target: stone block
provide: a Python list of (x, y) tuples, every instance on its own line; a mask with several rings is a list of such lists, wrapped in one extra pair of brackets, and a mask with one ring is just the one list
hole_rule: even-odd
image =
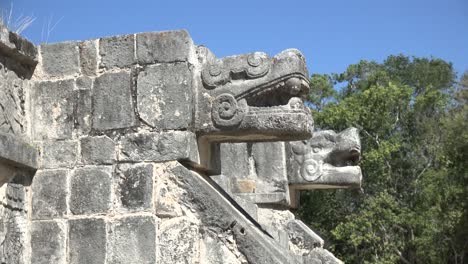
[[(92, 93), (90, 89), (86, 90), (80, 89), (74, 91), (74, 111), (73, 109), (74, 115), (74, 128), (81, 134), (89, 134), (91, 127), (92, 103)], [(79, 79), (77, 81), (77, 86), (82, 84), (78, 83)]]
[(69, 264), (81, 264), (85, 263), (90, 264), (104, 264), (106, 256), (106, 226), (103, 219), (97, 219), (87, 218), (89, 219), (69, 220), (69, 239), (68, 243), (69, 247)]
[(37, 156), (38, 158), (38, 152), (36, 148), (28, 143), (17, 137), (9, 134), (1, 133), (0, 131), (0, 164), (7, 164), (22, 168), (27, 168), (33, 170), (38, 167)]
[(40, 53), (42, 57), (42, 66), (44, 73), (52, 77), (59, 77), (79, 75), (80, 71), (79, 52), (78, 43), (74, 42), (61, 42), (63, 43), (46, 44), (40, 46)]
[(62, 224), (55, 221), (33, 221), (31, 225), (31, 263), (38, 264), (66, 264), (66, 237), (65, 228)]
[(200, 244), (200, 258), (204, 264), (237, 264), (246, 263), (245, 257), (240, 256), (239, 252), (232, 252), (234, 250), (225, 244), (219, 238), (218, 240), (217, 234), (211, 234), (211, 231), (206, 233), (205, 232)]
[(67, 141), (44, 141), (42, 145), (42, 149), (41, 153), (42, 157), (42, 161), (41, 168), (71, 168), (76, 164), (78, 151), (78, 145), (77, 141), (65, 140)]
[(254, 219), (257, 220), (257, 205), (247, 200), (236, 195), (233, 195), (232, 198), (238, 203), (240, 207)]
[(34, 44), (17, 34), (8, 30), (2, 23), (0, 26), (0, 46), (3, 53), (15, 58), (19, 62), (26, 64), (35, 65), (37, 62), (37, 50)]
[(324, 243), (324, 240), (314, 232), (306, 225), (302, 221), (293, 219), (286, 224), (286, 229), (288, 233), (289, 238), (292, 244), (293, 244), (297, 247), (305, 252), (308, 252), (314, 248), (319, 247), (323, 247)]
[(102, 38), (99, 41), (99, 53), (101, 57), (100, 67), (108, 69), (117, 67), (118, 68), (128, 67), (132, 65), (135, 61), (134, 42), (134, 34), (130, 35), (125, 35)]
[(255, 193), (257, 188), (257, 183), (255, 180), (249, 179), (238, 179), (232, 183), (232, 186), (231, 186), (233, 194), (234, 193)]
[[(2, 69), (0, 72), (0, 132), (1, 132), (19, 135), (23, 135), (26, 131), (26, 109), (25, 98), (30, 89), (29, 81), (21, 75), (20, 70), (12, 69), (8, 62), (3, 61), (5, 54), (2, 53), (1, 48), (1, 42), (0, 44), (0, 54), (1, 58), (0, 66)], [(11, 64), (18, 65), (17, 61), (12, 60)]]
[(148, 211), (152, 209), (153, 183), (153, 166), (150, 164), (139, 164), (135, 165), (129, 164), (120, 164), (117, 168), (116, 178), (117, 184), (117, 192), (116, 196), (118, 197), (119, 201), (123, 208), (134, 211), (148, 210)]
[(89, 41), (84, 41), (79, 44), (79, 48), (80, 60), (81, 71), (84, 75), (91, 76), (95, 76), (97, 73), (97, 41), (95, 40), (87, 40)]
[(155, 218), (150, 216), (137, 216), (131, 217), (121, 218), (113, 222), (111, 222), (108, 234), (109, 243), (108, 244), (108, 250), (109, 254), (107, 262), (112, 263), (139, 264), (151, 264), (156, 263), (156, 225)]
[(187, 61), (190, 56), (190, 54), (194, 49), (192, 40), (188, 32), (184, 30), (179, 30), (177, 31), (155, 32), (143, 33), (137, 34), (136, 37), (137, 61), (141, 64), (147, 64), (161, 62), (174, 62)]
[(106, 136), (99, 136), (95, 137), (86, 137), (81, 139), (81, 148), (82, 162), (85, 164), (112, 164), (116, 160), (116, 156), (115, 143), (113, 140)]
[(93, 128), (97, 130), (105, 130), (131, 127), (136, 124), (135, 112), (133, 106), (131, 90), (131, 77), (129, 72), (123, 71), (120, 72), (106, 73), (96, 78), (94, 86), (93, 107), (94, 105)]
[[(182, 204), (190, 204), (190, 211), (195, 211), (197, 216), (195, 221), (201, 221), (205, 229), (210, 230), (220, 235), (220, 239), (233, 240), (237, 248), (246, 258), (249, 263), (290, 263), (290, 258), (292, 254), (280, 246), (268, 236), (262, 232), (258, 223), (247, 217), (234, 207), (232, 203), (228, 201), (223, 193), (219, 192), (200, 175), (188, 169), (181, 165), (177, 165), (170, 171), (176, 178), (178, 187), (183, 189), (187, 193), (180, 198)], [(180, 252), (187, 247), (185, 244), (195, 237), (197, 233), (202, 233), (195, 230), (195, 235), (191, 235), (190, 222), (186, 224), (180, 222), (185, 217), (180, 217), (167, 220), (163, 220), (160, 225), (158, 235), (160, 233), (159, 244), (164, 245), (165, 254), (167, 254), (166, 263), (174, 263), (171, 258), (174, 255), (184, 256), (182, 255), (190, 256), (190, 253)], [(184, 244), (178, 242), (177, 246), (174, 250), (170, 246), (173, 241), (184, 241)], [(185, 240), (182, 236), (190, 237), (191, 239)], [(162, 247), (160, 256), (163, 256)]]
[(198, 242), (200, 238), (200, 234), (198, 226), (186, 217), (177, 217), (171, 219), (163, 220), (160, 225), (158, 230), (159, 242), (159, 253), (158, 258), (160, 258), (160, 264), (167, 263), (195, 263), (199, 255), (199, 251)]
[(223, 174), (219, 175), (211, 175), (210, 177), (218, 186), (229, 194), (231, 194), (232, 191), (231, 186), (231, 178), (225, 175), (221, 175)]
[(137, 105), (140, 118), (149, 125), (159, 130), (182, 129), (188, 128), (192, 121), (192, 108), (193, 104), (192, 99), (193, 95), (192, 86), (192, 75), (186, 63), (177, 63), (175, 64), (159, 64), (149, 66), (139, 73), (137, 84)]
[(80, 90), (88, 90), (92, 89), (93, 80), (94, 80), (93, 78), (86, 76), (83, 76), (76, 78), (76, 88)]
[(288, 196), (285, 195), (287, 194), (283, 192), (277, 193), (272, 192), (270, 193), (236, 193), (234, 194), (238, 196), (253, 203), (258, 205), (263, 204), (273, 204), (284, 205), (288, 206), (290, 204), (290, 200)]
[(106, 213), (111, 207), (112, 170), (111, 167), (98, 166), (100, 167), (87, 167), (75, 169), (71, 176), (70, 203), (70, 209), (71, 213), (76, 215), (98, 213)]
[(24, 181), (24, 178), (18, 176), (6, 186), (0, 189), (2, 200), (2, 204), (0, 207), (1, 214), (0, 221), (0, 253), (0, 259), (1, 263), (13, 263), (24, 264), (29, 263), (28, 252), (28, 248), (23, 245), (29, 245), (29, 219), (28, 215), (29, 207), (26, 190), (27, 181)]
[(186, 194), (183, 189), (179, 188), (177, 180), (172, 174), (168, 173), (168, 168), (172, 162), (163, 162), (161, 163), (154, 163), (154, 178), (156, 186), (154, 195), (155, 211), (156, 216), (161, 219), (164, 218), (173, 218), (183, 216), (184, 212), (182, 208), (184, 205), (180, 201)]
[(251, 144), (241, 143), (224, 143), (220, 145), (221, 157), (221, 170), (222, 174), (227, 176), (231, 178), (246, 178), (250, 175), (249, 166), (249, 151), (251, 154), (251, 148), (247, 146)]
[(198, 163), (198, 149), (195, 134), (187, 131), (171, 131), (169, 132), (163, 132), (159, 133), (155, 132), (128, 134), (122, 139), (120, 148), (119, 159), (123, 161), (131, 161), (135, 162), (140, 161), (158, 161), (181, 160), (190, 160)]
[(40, 170), (35, 174), (32, 186), (32, 219), (47, 219), (63, 217), (67, 211), (67, 205), (66, 201), (68, 192), (67, 180), (68, 174), (68, 170)]
[(280, 142), (267, 142), (263, 143), (258, 143), (252, 144), (252, 155), (254, 159), (255, 163), (255, 168), (257, 177), (268, 180), (273, 179), (279, 181), (283, 181), (287, 182), (285, 148), (284, 143)]
[(72, 101), (74, 84), (73, 80), (65, 80), (52, 82), (48, 81), (44, 82), (39, 82), (34, 85), (31, 95), (32, 101), (32, 114), (34, 138), (38, 140), (49, 139), (66, 139), (71, 138), (73, 127), (73, 99)]

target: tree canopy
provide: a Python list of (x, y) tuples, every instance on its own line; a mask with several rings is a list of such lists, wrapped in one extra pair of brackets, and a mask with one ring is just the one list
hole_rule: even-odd
[(339, 131), (351, 126), (359, 128), (362, 142), (362, 159), (360, 163), (363, 173), (362, 191), (334, 190), (309, 191), (301, 196), (303, 206), (297, 213), (328, 242), (328, 247), (339, 257), (347, 263), (465, 263), (468, 257), (468, 174), (467, 170), (468, 136), (467, 116), (468, 112), (468, 71), (458, 80), (451, 64), (441, 59), (412, 57), (397, 55), (390, 56), (382, 63), (364, 60), (349, 66), (344, 73), (325, 75), (313, 74), (310, 81), (311, 91), (308, 99), (317, 129), (333, 129)]

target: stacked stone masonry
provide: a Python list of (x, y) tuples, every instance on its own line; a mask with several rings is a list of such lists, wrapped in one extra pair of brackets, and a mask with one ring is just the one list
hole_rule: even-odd
[(195, 45), (186, 30), (132, 34), (84, 41), (47, 44), (36, 47), (20, 37), (1, 27), (0, 42), (0, 144), (0, 177), (6, 183), (1, 188), (0, 263), (203, 263), (342, 263), (323, 248), (323, 241), (288, 210), (291, 205), (288, 148), (282, 143), (219, 144), (223, 142), (239, 142), (301, 140), (310, 137), (312, 121), (302, 102), (288, 96), (280, 106), (271, 107), (271, 116), (261, 108), (266, 104), (257, 97), (259, 87), (270, 85), (297, 94), (307, 92), (305, 63), (299, 51), (289, 50), (271, 58), (261, 53), (216, 59), (205, 47)]

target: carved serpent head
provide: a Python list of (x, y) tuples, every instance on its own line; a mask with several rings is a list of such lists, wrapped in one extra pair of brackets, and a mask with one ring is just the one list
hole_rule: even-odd
[(211, 142), (279, 141), (290, 140), (299, 140), (309, 138), (313, 127), (313, 121), (309, 111), (304, 105), (302, 98), (309, 92), (308, 73), (303, 55), (299, 51), (292, 49), (284, 51), (273, 57), (261, 52), (239, 55), (217, 59), (206, 47), (198, 47), (198, 58), (200, 63), (199, 80), (197, 90), (197, 105), (195, 126), (198, 136), (206, 139)]

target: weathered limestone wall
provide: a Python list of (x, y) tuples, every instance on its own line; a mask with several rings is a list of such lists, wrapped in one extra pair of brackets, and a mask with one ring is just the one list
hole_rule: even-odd
[[(3, 29), (0, 37), (0, 179), (5, 183), (1, 189), (0, 256), (2, 263), (327, 263), (341, 263), (322, 247), (324, 242), (288, 210), (292, 203), (287, 149), (284, 143), (222, 144), (218, 153), (218, 143), (222, 141), (237, 142), (257, 140), (301, 139), (310, 135), (312, 119), (298, 97), (308, 90), (306, 63), (298, 50), (287, 50), (272, 58), (261, 52), (217, 59), (204, 47), (196, 46), (186, 31), (129, 34), (92, 40), (41, 45), (37, 49), (27, 41)], [(262, 95), (278, 93), (275, 102), (262, 100)], [(210, 177), (206, 174), (219, 169), (222, 175)]]
[(28, 216), (30, 203), (28, 199), (32, 174), (31, 169), (36, 166), (35, 149), (28, 143), (29, 125), (27, 114), (27, 102), (32, 73), (36, 64), (36, 49), (34, 45), (15, 34), (11, 33), (4, 27), (0, 25), (0, 203), (0, 263), (26, 263), (30, 255), (29, 242), (29, 231)]
[[(31, 97), (32, 133), (34, 141), (41, 148), (40, 167), (32, 184), (31, 233), (31, 263), (156, 263), (157, 242), (160, 238), (163, 212), (159, 209), (157, 193), (162, 184), (158, 176), (165, 161), (172, 160), (197, 159), (197, 148), (194, 134), (186, 131), (191, 121), (189, 109), (192, 105), (190, 94), (191, 77), (188, 61), (193, 45), (186, 31), (126, 35), (79, 42), (67, 42), (39, 46), (39, 64), (34, 75), (35, 82)], [(152, 44), (167, 52), (160, 55)]]
[(94, 40), (43, 45), (39, 47), (39, 63), (34, 74), (34, 83), (31, 93), (32, 138), (40, 150), (40, 167), (33, 179), (31, 198), (31, 263), (271, 263), (295, 263), (296, 259), (286, 248), (282, 248), (227, 196), (212, 186), (209, 179), (184, 167), (181, 163), (199, 163), (196, 135), (190, 131), (193, 125), (193, 110), (194, 80), (197, 76), (196, 48), (186, 30), (156, 33), (145, 33), (105, 38)]
[(251, 143), (226, 143), (221, 145), (221, 175), (213, 176), (214, 180), (221, 186), (273, 236), (278, 243), (284, 245), (297, 255), (301, 255), (307, 258), (333, 263), (340, 262), (327, 251), (323, 249), (324, 241), (301, 221), (296, 219), (289, 209), (298, 207), (300, 190), (340, 188), (360, 188), (362, 176), (359, 166), (354, 165), (359, 161), (361, 148), (359, 134), (357, 128), (349, 128), (339, 133), (330, 130), (314, 132), (312, 138), (308, 140), (291, 142)]
[(226, 143), (221, 145), (221, 159), (222, 175), (212, 176), (215, 181), (235, 199), (266, 231), (283, 247), (289, 250), (293, 255), (301, 256), (303, 263), (342, 263), (328, 251), (323, 248), (324, 240), (301, 221), (296, 219), (290, 209), (298, 206), (299, 193), (291, 189), (288, 173), (291, 173), (291, 165), (289, 161), (290, 151), (288, 151), (288, 143), (282, 142), (268, 142), (266, 143)]

